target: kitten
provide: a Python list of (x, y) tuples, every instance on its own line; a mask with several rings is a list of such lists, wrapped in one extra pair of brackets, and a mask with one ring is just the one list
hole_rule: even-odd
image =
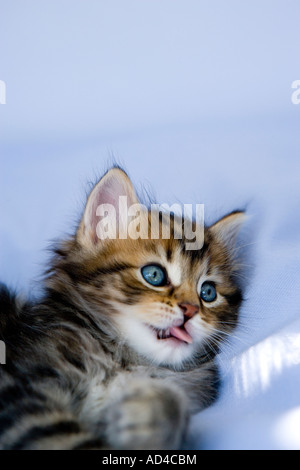
[[(126, 217), (118, 211), (119, 196), (126, 196), (128, 205), (140, 204), (127, 174), (119, 168), (112, 168), (96, 185), (89, 196), (82, 219), (74, 237), (64, 242), (57, 248), (45, 282), (45, 294), (38, 302), (19, 305), (16, 297), (3, 286), (0, 291), (0, 338), (6, 345), (6, 365), (0, 366), (0, 449), (173, 449), (180, 448), (190, 415), (213, 402), (217, 392), (218, 375), (214, 360), (219, 341), (236, 326), (242, 294), (237, 281), (237, 265), (233, 256), (236, 237), (244, 219), (243, 212), (232, 212), (204, 231), (204, 244), (199, 250), (186, 250), (186, 240), (175, 238), (176, 217), (171, 220), (171, 231), (169, 239), (126, 238)], [(119, 232), (118, 238), (99, 239), (97, 206), (110, 203), (116, 210)], [(141, 211), (151, 226), (150, 212)], [(160, 216), (160, 230), (165, 222)]]

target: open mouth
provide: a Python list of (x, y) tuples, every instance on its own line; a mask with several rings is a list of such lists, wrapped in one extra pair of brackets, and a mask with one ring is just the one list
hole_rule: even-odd
[(155, 330), (157, 334), (157, 339), (162, 340), (166, 340), (172, 338), (174, 338), (182, 342), (186, 343), (191, 344), (193, 341), (192, 337), (189, 334), (184, 327), (184, 324), (179, 327), (177, 326), (166, 329), (159, 329), (155, 328)]

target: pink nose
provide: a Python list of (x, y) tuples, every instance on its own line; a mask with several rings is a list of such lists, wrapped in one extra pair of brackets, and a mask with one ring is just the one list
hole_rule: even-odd
[(194, 305), (187, 303), (181, 303), (177, 305), (182, 309), (184, 316), (191, 318), (199, 311), (199, 307), (198, 305)]

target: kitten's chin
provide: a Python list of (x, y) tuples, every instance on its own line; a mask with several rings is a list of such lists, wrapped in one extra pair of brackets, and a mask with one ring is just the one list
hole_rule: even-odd
[(155, 329), (132, 318), (123, 318), (118, 322), (122, 335), (125, 339), (128, 345), (132, 348), (139, 354), (154, 364), (159, 365), (180, 367), (179, 366), (184, 362), (192, 358), (196, 350), (196, 345), (191, 341), (187, 342), (188, 336), (177, 337), (170, 335), (169, 331), (160, 334), (160, 330)]

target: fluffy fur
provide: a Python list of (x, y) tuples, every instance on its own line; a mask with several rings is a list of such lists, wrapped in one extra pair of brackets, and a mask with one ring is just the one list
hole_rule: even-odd
[[(220, 342), (236, 325), (242, 294), (237, 281), (238, 264), (233, 255), (236, 236), (245, 216), (239, 211), (228, 215), (212, 226), (205, 228), (203, 246), (197, 251), (186, 251), (186, 239), (175, 239), (175, 222), (172, 218), (170, 238), (156, 240), (123, 238), (100, 240), (97, 236), (97, 223), (96, 210), (99, 204), (109, 203), (115, 205), (119, 196), (126, 195), (130, 204), (140, 204), (128, 176), (120, 168), (113, 168), (98, 183), (89, 196), (82, 219), (74, 236), (57, 247), (45, 283), (45, 294), (38, 302), (19, 305), (15, 297), (3, 286), (0, 291), (0, 339), (6, 342), (6, 365), (0, 366), (0, 448), (5, 449), (173, 449), (180, 447), (190, 414), (210, 404), (216, 397), (218, 374), (213, 360)], [(163, 267), (169, 278), (165, 286), (155, 287), (146, 282), (141, 273), (141, 268), (148, 264), (157, 264)], [(216, 300), (209, 304), (200, 298), (201, 285), (206, 281), (214, 282), (217, 292)], [(192, 341), (187, 342), (168, 334), (172, 327), (182, 328)], [(183, 305), (192, 305), (196, 314), (186, 316)], [(124, 221), (121, 215), (118, 220), (120, 229)], [(150, 212), (144, 215), (149, 221), (151, 230)], [(159, 218), (160, 229), (164, 221)]]

